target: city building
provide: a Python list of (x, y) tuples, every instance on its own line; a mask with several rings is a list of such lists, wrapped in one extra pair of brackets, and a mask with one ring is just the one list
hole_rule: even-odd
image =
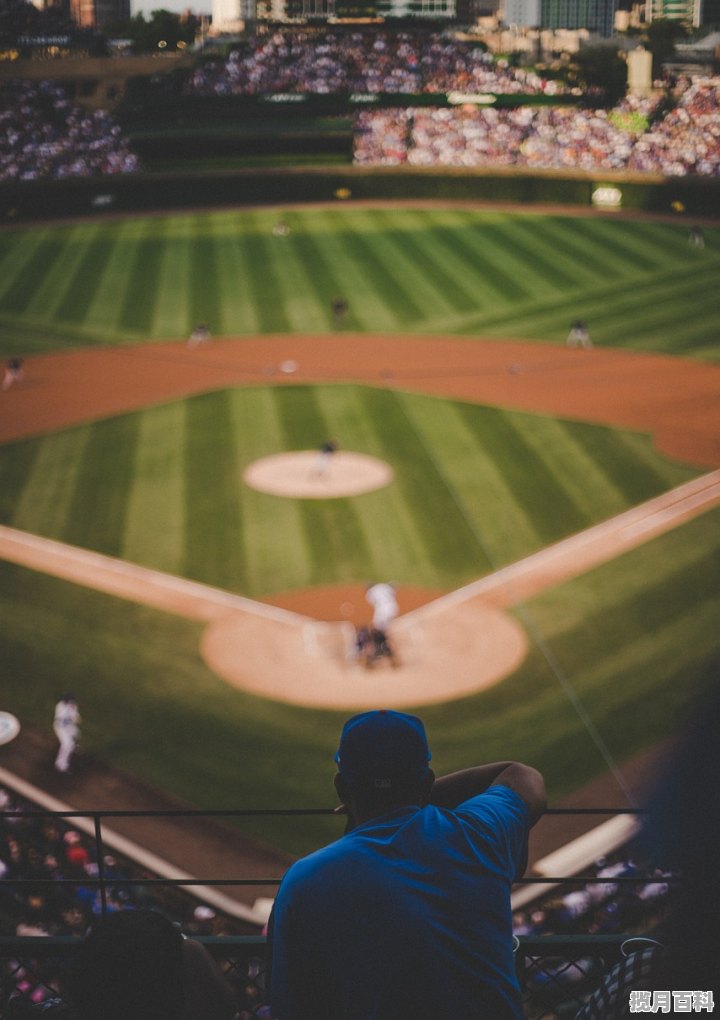
[(108, 24), (129, 19), (131, 15), (130, 0), (70, 0), (69, 13), (78, 26), (90, 28), (102, 28)]
[(701, 22), (701, 16), (702, 0), (647, 0), (647, 20), (651, 21), (660, 18), (685, 22), (689, 25), (699, 26)]
[(551, 30), (566, 29), (572, 30), (587, 29), (590, 33), (604, 37), (609, 37), (613, 34), (616, 0), (505, 0), (503, 20), (507, 24), (522, 27), (540, 27)]

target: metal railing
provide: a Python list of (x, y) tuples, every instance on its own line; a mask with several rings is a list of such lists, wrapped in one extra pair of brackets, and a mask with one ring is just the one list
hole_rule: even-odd
[[(591, 936), (524, 936), (517, 939), (516, 961), (526, 1017), (530, 1020), (571, 1020), (581, 1005), (598, 985), (601, 975), (621, 957), (623, 944), (629, 939), (626, 935)], [(44, 997), (58, 997), (58, 983), (72, 959), (73, 952), (81, 940), (74, 937), (0, 937), (0, 1020), (13, 1020), (16, 1015), (11, 1001), (14, 995), (37, 1002)], [(201, 937), (197, 938), (214, 957), (234, 991), (240, 1016), (245, 1020), (267, 1017), (265, 998), (265, 938), (261, 936)]]
[[(88, 840), (92, 841), (98, 876), (50, 878), (38, 877), (8, 877), (0, 880), (0, 901), (13, 891), (47, 886), (96, 888), (99, 894), (98, 913), (107, 912), (109, 899), (120, 889), (191, 889), (200, 894), (212, 887), (277, 886), (283, 876), (241, 878), (147, 877), (141, 864), (134, 865), (138, 874), (127, 873), (133, 866), (123, 870), (122, 878), (108, 870), (105, 863), (108, 850), (116, 853), (103, 828), (107, 819), (134, 818), (241, 818), (245, 817), (331, 815), (333, 809), (262, 809), (198, 811), (51, 811), (31, 809), (0, 812), (0, 820), (49, 819), (71, 822), (72, 829), (82, 826)], [(528, 1020), (569, 1020), (598, 983), (601, 974), (620, 957), (622, 944), (634, 936), (614, 935), (556, 935), (522, 936), (516, 939), (516, 960)], [(48, 937), (0, 935), (0, 1020), (12, 1020), (11, 1000), (15, 995), (37, 1002), (58, 993), (59, 981), (80, 939), (72, 936)], [(236, 992), (240, 1016), (245, 1020), (264, 1017), (265, 939), (259, 935), (229, 935), (220, 937), (196, 936), (217, 959)], [(655, 876), (638, 876), (601, 878), (591, 875), (529, 877), (520, 883), (542, 885), (604, 883), (640, 885), (658, 880)], [(548, 809), (547, 815), (583, 814), (588, 815), (642, 814), (641, 809)]]

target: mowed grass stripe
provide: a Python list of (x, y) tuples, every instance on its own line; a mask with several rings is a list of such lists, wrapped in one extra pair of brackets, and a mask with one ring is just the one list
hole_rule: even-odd
[(682, 326), (658, 339), (657, 337), (633, 340), (633, 346), (639, 349), (658, 350), (664, 349), (673, 354), (701, 357), (707, 360), (720, 360), (720, 327), (716, 310), (712, 309), (706, 313), (693, 316), (692, 321), (685, 322)]
[[(244, 593), (256, 597), (305, 585), (310, 571), (310, 561), (304, 539), (303, 523), (298, 500), (257, 492), (241, 482), (245, 582)], [(272, 388), (234, 390), (228, 395), (233, 433), (236, 437), (237, 456), (236, 469), (238, 478), (249, 464), (261, 458), (284, 452), (284, 436), (279, 416), (278, 401), (282, 399), (281, 391)]]
[(57, 266), (67, 243), (67, 231), (48, 228), (48, 230), (40, 232), (38, 240), (15, 279), (11, 288), (4, 294), (1, 308), (4, 313), (18, 314), (23, 313), (33, 306), (34, 298), (47, 275)]
[(355, 497), (353, 502), (357, 509), (368, 557), (359, 579), (366, 581), (382, 578), (422, 585), (434, 585), (437, 579), (427, 563), (425, 542), (417, 527), (415, 517), (397, 481), (397, 473), (403, 470), (403, 465), (397, 457), (389, 458), (372, 424), (373, 412), (372, 400), (368, 404), (369, 390), (363, 387), (324, 387), (318, 391), (318, 402), (326, 421), (332, 424), (334, 431), (353, 451), (367, 454), (387, 462), (395, 474), (394, 481), (381, 489)]
[(463, 404), (462, 413), (505, 479), (506, 486), (533, 521), (542, 545), (547, 545), (583, 528), (586, 522), (582, 513), (560, 484), (555, 474), (536, 453), (514, 420), (514, 416), (500, 409), (479, 408)]
[[(7, 252), (0, 265), (0, 313), (14, 314), (21, 311), (25, 304), (21, 303), (16, 309), (8, 304), (8, 296), (14, 296), (21, 280), (26, 278), (26, 270), (41, 249), (44, 242), (54, 228), (50, 227), (45, 229), (36, 228), (22, 231), (11, 231), (2, 235), (7, 244)], [(32, 283), (32, 268), (27, 275)]]
[[(337, 582), (361, 576), (367, 565), (369, 554), (355, 507), (350, 499), (300, 500), (300, 511), (303, 523), (304, 542), (309, 554), (310, 568), (308, 579), (310, 584)], [(315, 387), (299, 387), (284, 390), (284, 399), (278, 404), (279, 418), (284, 435), (286, 449), (305, 450), (318, 448), (330, 435), (330, 427), (319, 405)]]
[(193, 217), (193, 242), (190, 250), (189, 287), (188, 303), (191, 320), (193, 325), (201, 323), (211, 324), (221, 303), (221, 297), (218, 284), (218, 266), (221, 260), (217, 252), (218, 243), (212, 230), (213, 218), (204, 214)]
[[(345, 231), (345, 243), (354, 260), (364, 266), (364, 275), (385, 305), (395, 310), (395, 316), (399, 327), (406, 327), (424, 318), (424, 309), (416, 300), (416, 293), (410, 281), (406, 281), (403, 274), (397, 272), (392, 251), (382, 236), (378, 237), (371, 233), (372, 243), (368, 239), (368, 232), (364, 217), (360, 219), (344, 213), (338, 213), (338, 218)], [(362, 228), (355, 230), (355, 223)]]
[(612, 259), (621, 275), (634, 274), (639, 271), (650, 272), (664, 265), (665, 261), (658, 252), (653, 252), (651, 256), (643, 247), (636, 244), (629, 234), (624, 236), (616, 229), (616, 223), (599, 219), (590, 220), (579, 217), (567, 217), (564, 222), (567, 231), (573, 233), (582, 246), (591, 245), (593, 249), (601, 251), (605, 261)]
[(515, 260), (511, 251), (499, 243), (493, 243), (485, 232), (485, 224), (469, 222), (467, 214), (457, 214), (442, 218), (442, 229), (436, 229), (433, 233), (442, 249), (465, 267), (465, 272), (470, 275), (477, 290), (478, 299), (473, 301), (471, 306), (476, 310), (486, 301), (493, 308), (500, 302), (523, 302), (533, 297), (533, 287), (526, 285), (521, 268), (521, 263)]
[(36, 455), (31, 461), (32, 467), (21, 490), (16, 493), (17, 502), (12, 525), (22, 530), (60, 540), (66, 533), (67, 522), (74, 505), (74, 495), (89, 436), (92, 427), (80, 427), (44, 437), (38, 442)]
[(452, 312), (456, 287), (442, 267), (424, 248), (422, 232), (407, 230), (407, 215), (380, 210), (369, 214), (374, 217), (383, 235), (383, 242), (390, 252), (394, 269), (409, 283), (416, 293), (416, 301), (422, 309), (421, 319), (425, 319), (438, 309)]
[(244, 217), (243, 244), (247, 271), (248, 299), (254, 306), (254, 314), (261, 332), (290, 332), (290, 324), (282, 301), (279, 297), (281, 290), (281, 274), (270, 242), (276, 240), (272, 236), (268, 237), (262, 227), (262, 219), (257, 213), (247, 213)]
[(247, 257), (247, 250), (244, 239), (244, 218), (240, 215), (227, 218), (226, 226), (227, 231), (222, 260), (218, 268), (218, 280), (223, 299), (222, 304), (211, 321), (213, 329), (220, 333), (233, 335), (260, 331), (258, 310), (250, 297), (250, 291), (248, 281), (249, 269)]
[(118, 333), (123, 333), (120, 322), (123, 306), (123, 297), (128, 289), (128, 277), (131, 269), (135, 246), (135, 237), (136, 229), (134, 221), (129, 220), (118, 223), (114, 221), (103, 225), (110, 249), (103, 272), (96, 281), (94, 293), (90, 295), (85, 320), (86, 327), (101, 331), (109, 329)]
[[(651, 584), (646, 581), (639, 591), (629, 592), (621, 587), (614, 590), (612, 597), (604, 599), (602, 628), (588, 628), (583, 642), (579, 643), (575, 635), (568, 632), (555, 638), (553, 645), (570, 675), (576, 677), (576, 685), (579, 692), (593, 687), (593, 662), (605, 659), (605, 668), (620, 679), (623, 673), (631, 671), (640, 661), (657, 658), (658, 663), (683, 647), (682, 640), (678, 641), (678, 634), (672, 635), (673, 627), (681, 633), (694, 626), (696, 614), (710, 613), (720, 599), (716, 583), (712, 579), (712, 567), (720, 568), (720, 556), (714, 554), (705, 565), (696, 562), (679, 565), (675, 570), (665, 572)], [(623, 650), (605, 647), (607, 632), (623, 634)], [(682, 599), (668, 598), (668, 592), (683, 592)], [(599, 690), (595, 696), (600, 703), (603, 695)], [(598, 703), (594, 712), (602, 714)]]
[(632, 328), (634, 341), (646, 336), (654, 338), (656, 342), (668, 349), (672, 349), (676, 337), (682, 349), (682, 336), (684, 329), (692, 326), (698, 317), (714, 315), (717, 322), (718, 296), (710, 288), (703, 294), (698, 294), (695, 281), (680, 281), (674, 286), (670, 285), (654, 296), (652, 303), (644, 309), (635, 308), (632, 314), (625, 315), (617, 322), (605, 326), (604, 335), (609, 343), (626, 333), (628, 327)]
[(148, 335), (152, 327), (164, 246), (164, 240), (162, 236), (164, 225), (162, 220), (151, 217), (135, 223), (133, 231), (133, 242), (129, 250), (129, 263), (126, 284), (120, 305), (119, 326), (128, 331)]
[(40, 445), (38, 441), (29, 440), (0, 446), (0, 523), (10, 526), (15, 525), (18, 501), (22, 498), (23, 491), (33, 473), (35, 461), (39, 455)]
[(669, 261), (675, 261), (681, 250), (675, 237), (664, 232), (659, 234), (652, 229), (654, 225), (651, 221), (633, 221), (620, 219), (612, 222), (615, 236), (631, 245), (638, 259), (648, 260), (651, 264), (648, 268), (662, 271), (666, 269)]
[[(162, 251), (158, 276), (153, 318), (150, 330), (152, 336), (160, 338), (188, 338), (193, 325), (189, 306), (191, 253), (194, 243), (191, 231), (174, 229), (177, 221), (171, 219), (166, 222), (165, 241)], [(224, 300), (215, 311), (215, 316), (219, 313), (225, 302)]]
[(178, 575), (184, 567), (185, 539), (183, 459), (182, 455), (185, 426), (186, 402), (176, 402), (150, 409), (139, 414), (139, 425), (133, 474), (130, 483), (123, 547), (123, 558), (133, 562), (150, 565), (155, 569)]
[(527, 444), (553, 475), (568, 501), (576, 508), (586, 527), (628, 509), (629, 502), (623, 487), (616, 484), (616, 480), (607, 473), (601, 461), (581, 438), (582, 426), (577, 423), (547, 418), (543, 416), (514, 415), (513, 422)]
[(187, 402), (184, 437), (185, 566), (183, 572), (188, 577), (232, 590), (241, 591), (244, 583), (243, 526), (240, 481), (236, 471), (237, 451), (229, 393), (225, 391), (196, 397)]
[(47, 268), (42, 278), (37, 280), (37, 285), (31, 299), (26, 305), (25, 314), (29, 319), (52, 322), (57, 316), (57, 306), (61, 301), (67, 285), (82, 257), (84, 240), (92, 228), (82, 225), (63, 230), (60, 235), (63, 240), (63, 247), (51, 264)]
[(90, 427), (61, 539), (71, 544), (96, 550), (112, 556), (122, 557), (128, 498), (135, 467), (135, 453), (139, 424), (139, 415), (127, 415), (98, 423)]
[[(574, 287), (577, 283), (576, 279), (561, 270), (557, 271), (552, 261), (549, 265), (545, 260), (549, 253), (533, 242), (528, 243), (527, 232), (522, 232), (520, 216), (517, 223), (513, 217), (507, 216), (500, 220), (481, 225), (482, 237), (486, 244), (500, 257), (504, 254), (508, 266), (516, 266), (515, 270), (522, 280), (525, 287), (531, 287), (538, 297), (560, 293), (563, 287)], [(537, 225), (530, 220), (529, 230), (536, 233)]]
[(405, 393), (397, 395), (426, 444), (464, 516), (471, 526), (484, 553), (475, 564), (471, 561), (472, 550), (468, 550), (468, 570), (477, 576), (502, 564), (519, 559), (538, 547), (540, 541), (532, 521), (507, 485), (505, 478), (495, 462), (489, 457), (477, 432), (469, 426), (460, 405), (429, 398), (419, 399), (414, 395)]
[(557, 292), (564, 288), (581, 288), (591, 274), (583, 267), (576, 264), (568, 257), (563, 256), (546, 236), (544, 229), (539, 231), (537, 221), (519, 217), (506, 220), (504, 229), (509, 245), (516, 245), (522, 249), (534, 267), (537, 274), (544, 276), (550, 289)]
[(621, 337), (626, 336), (630, 316), (635, 315), (642, 317), (656, 297), (660, 301), (676, 288), (687, 287), (691, 293), (698, 287), (698, 279), (695, 273), (675, 269), (644, 281), (636, 279), (615, 285), (584, 289), (560, 301), (553, 299), (524, 310), (517, 316), (494, 317), (480, 320), (478, 324), (484, 331), (503, 334), (530, 335), (564, 340), (572, 319), (582, 316), (588, 320), (593, 337), (601, 340), (610, 339), (610, 334), (605, 332), (603, 323), (618, 324)]
[(448, 241), (447, 230), (436, 224), (434, 214), (420, 211), (408, 211), (402, 218), (402, 230), (397, 233), (397, 238), (414, 258), (432, 281), (442, 292), (444, 297), (458, 313), (476, 309), (483, 300), (482, 278), (478, 276), (473, 265), (460, 257), (452, 244)]
[(101, 225), (96, 225), (94, 230), (86, 228), (76, 242), (80, 255), (67, 279), (65, 289), (55, 309), (56, 317), (65, 323), (84, 323), (94, 294), (105, 271), (113, 248), (113, 243)]
[(427, 446), (421, 433), (416, 430), (405, 409), (402, 397), (389, 391), (369, 391), (366, 401), (371, 421), (388, 460), (402, 465), (397, 477), (397, 485), (415, 521), (415, 527), (425, 546), (427, 558), (440, 584), (449, 584), (458, 577), (466, 577), (481, 567), (483, 573), (489, 565), (476, 534), (466, 519), (444, 480), (434, 457), (435, 451)]
[(543, 235), (551, 238), (565, 259), (569, 257), (579, 270), (587, 272), (592, 278), (593, 284), (599, 279), (612, 280), (626, 275), (626, 270), (616, 257), (614, 252), (601, 245), (599, 241), (588, 232), (579, 238), (574, 228), (574, 221), (572, 217), (550, 216), (543, 219)]
[[(283, 302), (286, 308), (291, 329), (304, 332), (329, 331), (333, 326), (330, 308), (332, 299), (343, 294), (347, 288), (347, 283), (337, 276), (332, 264), (322, 249), (310, 237), (305, 235), (303, 225), (299, 223), (297, 227), (288, 237), (271, 237), (276, 251), (276, 258), (281, 269), (284, 291)], [(268, 217), (267, 231), (271, 233), (271, 222)]]
[[(324, 250), (328, 261), (336, 267), (336, 271), (343, 284), (338, 293), (348, 295), (349, 309), (348, 321), (357, 324), (357, 328), (363, 331), (393, 331), (401, 325), (396, 310), (398, 302), (388, 303), (384, 296), (377, 288), (365, 262), (348, 242), (347, 232), (334, 211), (317, 210), (312, 217), (304, 216), (301, 222), (305, 234)], [(352, 281), (350, 288), (347, 281)]]

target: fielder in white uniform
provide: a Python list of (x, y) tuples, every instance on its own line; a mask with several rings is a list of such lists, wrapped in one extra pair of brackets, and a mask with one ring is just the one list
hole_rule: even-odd
[(53, 727), (60, 745), (55, 762), (55, 767), (57, 771), (64, 773), (69, 771), (71, 758), (77, 747), (80, 733), (79, 725), (81, 720), (76, 699), (72, 694), (66, 693), (57, 704), (55, 708)]
[(373, 608), (372, 625), (374, 629), (385, 632), (389, 626), (398, 616), (399, 608), (394, 587), (388, 583), (376, 583), (366, 588), (366, 600)]

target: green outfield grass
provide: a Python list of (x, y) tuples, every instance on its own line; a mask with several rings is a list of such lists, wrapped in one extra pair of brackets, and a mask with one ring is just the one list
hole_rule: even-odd
[[(77, 690), (83, 709), (83, 748), (195, 805), (206, 807), (324, 807), (334, 805), (332, 757), (343, 715), (307, 710), (251, 697), (226, 685), (205, 667), (197, 652), (201, 626), (0, 562), (0, 637), (3, 647), (3, 702), (23, 719), (48, 726), (59, 687)], [(714, 511), (572, 582), (549, 591), (524, 606), (520, 617), (549, 649), (585, 705), (606, 744), (620, 762), (673, 731), (700, 690), (715, 679), (720, 640), (718, 636), (720, 545), (720, 511)], [(534, 763), (546, 773), (552, 801), (605, 769), (605, 763), (585, 731), (553, 671), (535, 643), (527, 660), (515, 674), (483, 694), (423, 710), (439, 773), (481, 761), (517, 757)], [(292, 818), (245, 823), (245, 831), (301, 853), (338, 833), (336, 821)]]
[[(647, 436), (602, 427), (363, 386), (238, 389), (215, 392), (0, 448), (0, 522), (256, 597), (309, 585), (390, 577), (401, 583), (451, 589), (614, 515), (691, 477), (695, 472), (658, 455)], [(339, 435), (345, 448), (379, 457), (392, 465), (396, 478), (389, 487), (351, 499), (293, 500), (255, 492), (242, 483), (242, 470), (255, 459), (282, 451), (317, 448), (327, 435)]]
[[(256, 596), (313, 585), (389, 576), (401, 583), (450, 588), (506, 564), (682, 482), (696, 473), (657, 454), (648, 436), (372, 387), (339, 385), (226, 390), (0, 447), (0, 522)], [(183, 338), (204, 319), (216, 334), (332, 331), (331, 298), (349, 297), (348, 331), (436, 332), (563, 342), (571, 319), (585, 317), (596, 343), (718, 360), (720, 344), (716, 283), (720, 262), (720, 229), (707, 229), (705, 251), (690, 251), (683, 223), (446, 210), (371, 210), (337, 206), (323, 210), (253, 210), (112, 220), (0, 230), (0, 354), (23, 354), (72, 347)], [(59, 690), (73, 687), (82, 701), (85, 748), (199, 807), (330, 805), (331, 757), (342, 716), (281, 705), (232, 690), (207, 669), (198, 655), (199, 626), (0, 562), (0, 706), (46, 728)], [(618, 761), (667, 735), (716, 668), (719, 655), (720, 514), (715, 511), (521, 607), (517, 613), (531, 636), (531, 653), (516, 674), (482, 695), (424, 710), (439, 772), (498, 757), (521, 757), (545, 769), (554, 799), (606, 768), (557, 677), (566, 676)], [(329, 435), (339, 435), (344, 447), (387, 459), (397, 471), (392, 487), (351, 499), (300, 502), (251, 492), (240, 481), (244, 464), (272, 452), (317, 447)], [(260, 822), (250, 830), (295, 851), (308, 849), (333, 833), (335, 822)], [(289, 238), (273, 238), (270, 228), (281, 214), (293, 228)]]
[(720, 260), (720, 229), (707, 229), (705, 250), (698, 252), (687, 247), (687, 225), (607, 218), (448, 210), (332, 209), (283, 212), (292, 229), (289, 238), (274, 238), (271, 229), (280, 212), (270, 209), (171, 215), (12, 229), (0, 232), (0, 353), (27, 353), (61, 347), (185, 337), (197, 321), (207, 321), (217, 335), (263, 332), (328, 332), (334, 329), (329, 302), (339, 294), (350, 298), (345, 329), (354, 331), (441, 332), (563, 341), (572, 318), (586, 318), (597, 344), (679, 353), (716, 359), (720, 350), (720, 319), (715, 293)]

